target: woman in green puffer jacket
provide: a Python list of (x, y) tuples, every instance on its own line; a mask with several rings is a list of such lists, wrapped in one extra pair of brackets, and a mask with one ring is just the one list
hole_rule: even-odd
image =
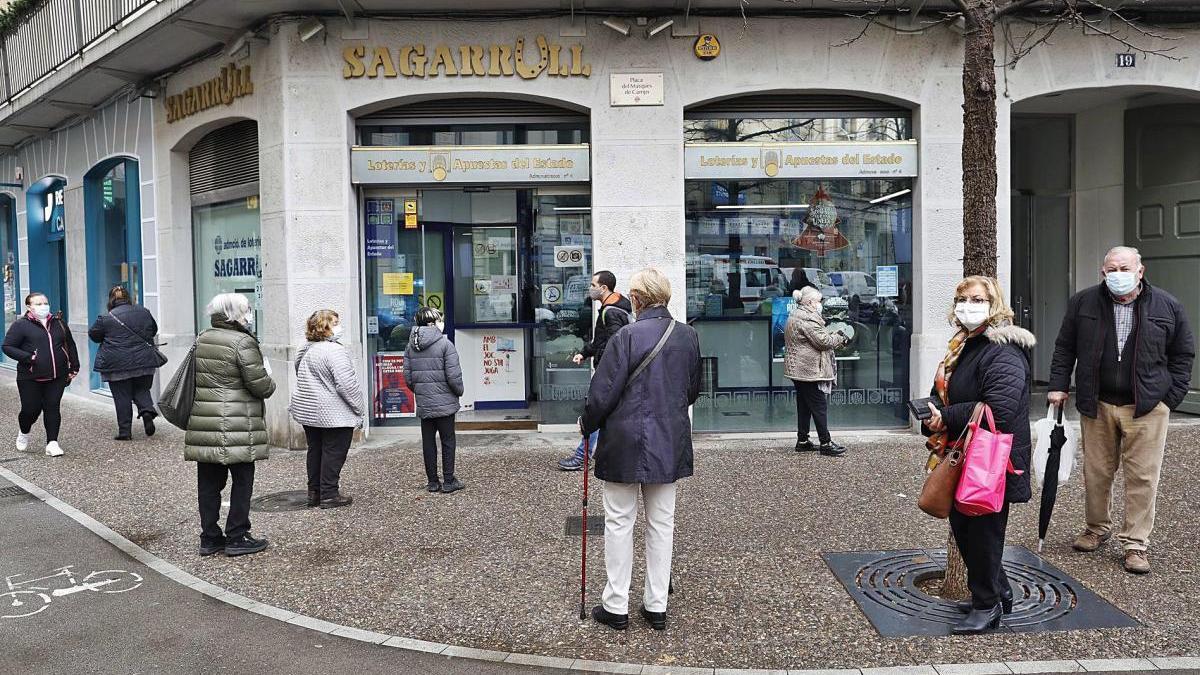
[[(254, 314), (245, 296), (233, 293), (215, 295), (208, 308), (212, 328), (197, 336), (194, 355), (195, 379), (195, 398), (185, 437), (185, 460), (197, 462), (199, 507), (202, 529), (199, 555), (206, 556), (224, 551), (226, 555), (233, 556), (259, 552), (267, 547), (268, 541), (250, 536), (249, 510), (253, 487), (254, 462), (268, 458), (268, 437), (265, 421), (265, 400), (275, 392), (275, 386), (256, 339), (250, 331)], [(219, 525), (220, 498), (228, 477), (232, 478), (229, 511), (223, 533)]]

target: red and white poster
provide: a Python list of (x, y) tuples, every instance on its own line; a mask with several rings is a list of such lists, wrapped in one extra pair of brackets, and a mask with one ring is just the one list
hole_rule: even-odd
[(404, 377), (404, 353), (377, 353), (374, 358), (374, 397), (373, 406), (375, 419), (384, 419), (410, 417), (415, 416), (415, 397)]

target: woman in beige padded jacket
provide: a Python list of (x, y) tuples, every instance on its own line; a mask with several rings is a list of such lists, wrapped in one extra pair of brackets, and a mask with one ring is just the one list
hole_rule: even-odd
[(785, 327), (785, 376), (792, 380), (796, 389), (798, 438), (795, 451), (809, 451), (817, 449), (808, 438), (810, 419), (815, 422), (820, 444), (821, 455), (838, 456), (845, 452), (845, 448), (832, 441), (827, 426), (827, 396), (835, 380), (834, 350), (846, 344), (848, 338), (842, 333), (829, 331), (821, 314), (822, 294), (814, 287), (806, 287), (792, 293), (798, 307), (790, 316)]

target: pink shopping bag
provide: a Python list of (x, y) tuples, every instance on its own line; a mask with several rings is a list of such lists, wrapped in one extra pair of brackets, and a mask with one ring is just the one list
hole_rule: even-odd
[(964, 515), (975, 516), (997, 513), (1003, 508), (1005, 499), (1006, 473), (1020, 474), (1012, 466), (1010, 458), (1014, 435), (1001, 433), (996, 430), (992, 410), (984, 403), (983, 410), (988, 427), (984, 429), (981, 420), (970, 425), (970, 440), (966, 448), (962, 475), (955, 494), (955, 508)]

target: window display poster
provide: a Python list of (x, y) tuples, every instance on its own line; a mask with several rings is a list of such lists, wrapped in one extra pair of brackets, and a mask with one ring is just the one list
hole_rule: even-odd
[(386, 295), (411, 295), (414, 291), (414, 277), (413, 273), (384, 272), (383, 275), (383, 293)]
[(365, 242), (367, 258), (390, 258), (395, 256), (396, 248), (396, 217), (394, 199), (367, 199), (365, 204), (366, 210)]
[(884, 297), (898, 297), (898, 266), (892, 265), (890, 266), (877, 266), (875, 275), (876, 285), (876, 296), (881, 298)]
[(771, 344), (773, 360), (780, 361), (784, 360), (786, 349), (785, 332), (786, 324), (791, 312), (796, 309), (796, 305), (791, 297), (774, 297), (772, 301), (772, 327), (771, 332), (772, 340)]
[[(257, 291), (262, 275), (260, 259), (262, 243), (258, 209), (248, 207), (245, 199), (194, 207), (193, 214), (195, 293), (196, 326), (203, 328), (209, 326), (209, 318), (204, 311), (208, 303), (217, 293), (234, 292), (245, 292), (253, 307), (259, 308), (259, 296)], [(260, 326), (262, 316), (255, 319)]]
[(404, 377), (404, 353), (382, 352), (374, 355), (374, 393), (373, 410), (375, 419), (385, 419), (409, 417), (415, 416), (415, 397)]
[(527, 337), (523, 328), (466, 328), (456, 330), (454, 343), (459, 352), (465, 388), (462, 404), (473, 408), (477, 402), (522, 402), (526, 401), (527, 375)]

